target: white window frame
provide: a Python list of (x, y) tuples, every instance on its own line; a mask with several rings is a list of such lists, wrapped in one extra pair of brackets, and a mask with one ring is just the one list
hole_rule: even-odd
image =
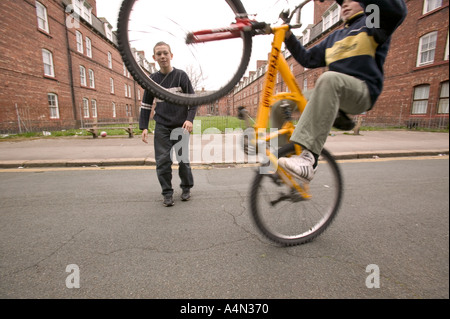
[(85, 87), (87, 86), (86, 69), (84, 66), (80, 66), (80, 82), (81, 86), (85, 86)]
[(83, 2), (85, 1), (81, 0), (72, 0), (73, 9), (75, 13), (79, 16), (82, 16), (82, 12)]
[(91, 69), (88, 70), (89, 82), (89, 87), (91, 88), (95, 88), (95, 74), (93, 70)]
[(435, 60), (436, 49), (437, 43), (438, 33), (437, 31), (433, 31), (421, 37), (419, 41), (417, 64), (418, 67), (426, 65), (433, 64)]
[(325, 12), (322, 16), (323, 30), (324, 31), (328, 30), (330, 28), (334, 25), (339, 22), (340, 18), (340, 8), (337, 3), (335, 3), (327, 10)]
[(92, 8), (90, 4), (86, 1), (84, 1), (84, 3), (82, 7), (82, 18), (90, 24), (92, 24)]
[(114, 79), (112, 78), (110, 78), (110, 92), (111, 94), (115, 94), (115, 92)]
[(112, 108), (113, 114), (113, 118), (116, 118), (117, 114), (116, 113), (116, 103), (114, 102), (112, 102)]
[(447, 61), (449, 60), (449, 32), (447, 36), (446, 47), (444, 55), (444, 60)]
[(132, 116), (131, 107), (130, 105), (126, 104), (126, 115), (127, 117), (131, 117)]
[(440, 7), (442, 7), (443, 1), (441, 0), (425, 0), (424, 3), (423, 14), (425, 14), (434, 10)]
[(89, 104), (89, 100), (87, 98), (83, 98), (83, 118), (89, 118), (90, 116)]
[(108, 23), (104, 23), (104, 27), (107, 39), (108, 39), (112, 42), (113, 41), (113, 37), (112, 28), (110, 24)]
[(108, 52), (108, 66), (111, 70), (113, 68), (112, 61), (112, 53), (110, 52)]
[(78, 52), (82, 54), (84, 53), (83, 42), (83, 36), (81, 32), (77, 30), (76, 33), (77, 50)]
[(311, 30), (312, 29), (308, 28), (303, 31), (303, 45), (305, 45), (310, 42), (310, 38)]
[(88, 37), (86, 37), (86, 55), (90, 58), (92, 58), (92, 42), (90, 38)]
[(58, 119), (60, 118), (59, 109), (58, 97), (57, 94), (51, 93), (49, 93), (47, 94), (48, 98), (48, 102), (50, 115), (50, 119)]
[(47, 8), (41, 3), (37, 1), (35, 2), (36, 8), (36, 12), (37, 16), (38, 26), (39, 29), (44, 31), (47, 33), (49, 33), (49, 28), (48, 19)]
[(92, 101), (91, 99), (91, 109), (92, 113), (91, 113), (93, 118), (97, 118), (98, 117), (97, 106), (97, 101), (93, 99)]
[(427, 114), (428, 110), (428, 106), (430, 90), (430, 85), (428, 84), (423, 84), (425, 85), (421, 85), (414, 87), (413, 98), (413, 103), (411, 111), (411, 114), (416, 115), (422, 115)]
[(441, 84), (440, 95), (438, 109), (438, 114), (449, 114), (449, 81), (447, 81), (442, 83)]
[(42, 50), (43, 59), (44, 69), (44, 75), (47, 76), (51, 77), (55, 77), (54, 67), (53, 58), (53, 54), (49, 50), (43, 49)]

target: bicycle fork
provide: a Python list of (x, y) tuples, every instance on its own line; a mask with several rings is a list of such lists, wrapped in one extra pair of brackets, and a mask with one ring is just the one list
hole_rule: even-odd
[[(269, 147), (266, 147), (266, 155), (270, 162), (276, 170), (276, 172), (281, 179), (283, 183), (289, 187), (289, 189), (294, 190), (301, 196), (301, 198), (306, 200), (311, 198), (311, 195), (309, 193), (309, 183), (304, 183), (301, 185), (294, 179), (292, 175), (278, 165), (278, 158), (271, 152)], [(269, 135), (265, 140), (267, 142), (274, 137), (274, 135), (278, 136), (281, 135), (286, 134), (287, 131), (291, 131), (291, 129), (285, 128), (287, 129), (282, 129)], [(290, 121), (287, 125), (293, 125)]]

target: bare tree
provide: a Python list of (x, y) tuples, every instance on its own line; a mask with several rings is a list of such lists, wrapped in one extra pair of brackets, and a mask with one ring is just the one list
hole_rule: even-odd
[(196, 91), (197, 92), (202, 90), (202, 84), (206, 79), (200, 70), (192, 65), (189, 65), (186, 69), (185, 71), (189, 77), (195, 92)]

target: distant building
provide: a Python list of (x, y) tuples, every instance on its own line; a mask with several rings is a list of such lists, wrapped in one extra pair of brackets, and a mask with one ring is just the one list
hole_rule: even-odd
[[(110, 22), (103, 18), (97, 18), (96, 0), (1, 0), (0, 7), (2, 36), (0, 42), (0, 133), (76, 128), (93, 119), (122, 122), (127, 121), (130, 116), (137, 120), (143, 90), (130, 76), (117, 49), (117, 39)], [(448, 127), (449, 73), (449, 0), (406, 0), (408, 13), (406, 20), (394, 35), (390, 51), (385, 66), (385, 88), (373, 110), (362, 116), (367, 125)], [(238, 106), (246, 106), (251, 115), (255, 116), (260, 101), (267, 61), (257, 61), (256, 68), (243, 78), (233, 91), (217, 102), (199, 107), (198, 115), (236, 115)], [(307, 27), (299, 39), (307, 47), (314, 46), (335, 29), (342, 27), (339, 6), (333, 1), (315, 2), (314, 23)], [(309, 70), (302, 67), (287, 52), (283, 52), (302, 90), (312, 89), (325, 68)], [(155, 65), (147, 61), (143, 52), (135, 50), (139, 63), (150, 72), (155, 72)], [(276, 91), (281, 92), (287, 89), (279, 76)]]
[[(367, 125), (407, 126), (412, 127), (420, 126), (444, 128), (448, 127), (449, 103), (449, 0), (407, 0), (408, 16), (393, 37), (390, 51), (385, 64), (385, 81), (384, 90), (373, 109), (362, 116)], [(218, 113), (218, 108), (213, 108), (209, 105), (200, 107), (199, 113), (210, 114), (213, 109), (216, 114), (226, 115), (227, 114), (236, 115), (238, 106), (245, 106), (252, 116), (256, 115), (263, 86), (264, 75), (267, 69), (266, 61), (257, 61), (256, 72), (251, 72), (236, 86), (235, 90), (214, 105), (223, 105), (228, 103), (227, 107), (222, 107), (222, 111)], [(307, 27), (299, 39), (305, 47), (311, 47), (317, 44), (333, 31), (343, 26), (340, 16), (340, 7), (334, 2), (317, 2), (315, 4), (314, 17), (314, 24)], [(327, 68), (306, 69), (301, 66), (290, 56), (289, 52), (283, 52), (296, 78), (299, 85), (303, 90), (313, 89), (318, 78)], [(281, 92), (287, 89), (279, 76), (277, 83), (276, 92)]]
[[(93, 120), (94, 118), (120, 122), (127, 121), (129, 117), (138, 118), (140, 102), (144, 91), (130, 76), (117, 49), (117, 40), (112, 26), (106, 19), (97, 17), (96, 0), (1, 0), (0, 5), (0, 26), (2, 33), (0, 44), (0, 132), (19, 132), (68, 128), (79, 128), (84, 122)], [(141, 51), (135, 53), (141, 56), (141, 65), (151, 68)]]

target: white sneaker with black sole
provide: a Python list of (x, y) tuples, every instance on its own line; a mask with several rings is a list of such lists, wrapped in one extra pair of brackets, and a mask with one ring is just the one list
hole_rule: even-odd
[(295, 177), (305, 182), (310, 182), (313, 178), (315, 174), (316, 168), (314, 168), (315, 161), (315, 157), (311, 152), (307, 150), (303, 150), (303, 151), (300, 155), (296, 155), (289, 157), (283, 157), (278, 160), (278, 165), (284, 169)]

